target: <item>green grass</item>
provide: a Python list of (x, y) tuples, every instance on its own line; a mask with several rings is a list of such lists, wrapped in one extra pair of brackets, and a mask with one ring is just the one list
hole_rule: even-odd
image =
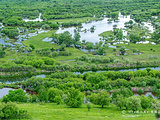
[(69, 47), (70, 48), (66, 48), (64, 49), (68, 51), (73, 55), (67, 56), (58, 56), (54, 59), (61, 61), (68, 60), (76, 59), (74, 58), (84, 55), (82, 54), (86, 54), (86, 53), (80, 50), (75, 48)]
[(37, 50), (38, 49), (42, 48), (40, 49), (45, 48), (50, 48), (55, 47), (53, 48), (58, 49), (56, 47), (58, 46), (51, 44), (48, 42), (41, 41), (43, 40), (43, 39), (47, 37), (51, 37), (52, 33), (53, 33), (56, 31), (54, 30), (51, 31), (39, 34), (36, 36), (34, 36), (25, 41), (21, 42), (26, 46), (30, 46), (28, 45), (33, 44)]
[(103, 108), (102, 108), (99, 106), (93, 106), (93, 108), (88, 112), (86, 105), (82, 105), (82, 107), (78, 108), (71, 108), (63, 104), (59, 105), (57, 105), (53, 103), (40, 104), (36, 103), (23, 103), (25, 104), (20, 103), (18, 105), (20, 109), (27, 110), (28, 112), (31, 116), (33, 120), (151, 120), (155, 119), (154, 114), (143, 114), (145, 115), (139, 114), (123, 114), (121, 110), (114, 105), (107, 106)]
[[(160, 52), (160, 45), (158, 44), (159, 45), (145, 44), (136, 44), (130, 43), (129, 45), (123, 44), (119, 44), (115, 46), (124, 46), (129, 50), (125, 50), (127, 51), (125, 52), (129, 54), (127, 56), (123, 56), (123, 58), (128, 59), (130, 61), (142, 61), (146, 62), (148, 61), (159, 60)], [(132, 52), (133, 49), (139, 50), (142, 54), (140, 55), (133, 55)], [(155, 50), (155, 52), (152, 51)], [(154, 50), (149, 50), (152, 49)]]
[(99, 36), (106, 37), (110, 35), (113, 35), (113, 32), (111, 31), (106, 31), (100, 34), (99, 35)]
[(81, 18), (75, 18), (63, 19), (59, 19), (49, 20), (49, 22), (56, 22), (63, 23), (75, 21), (85, 23), (83, 22), (89, 21), (93, 21), (98, 19), (99, 18), (91, 17), (85, 17)]

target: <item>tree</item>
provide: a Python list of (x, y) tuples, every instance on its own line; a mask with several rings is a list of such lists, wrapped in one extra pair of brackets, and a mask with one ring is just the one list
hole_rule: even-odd
[(86, 42), (86, 47), (88, 51), (89, 49), (89, 51), (94, 48), (94, 44), (91, 42)]
[(59, 37), (59, 44), (61, 45), (62, 44), (66, 44), (67, 48), (68, 47), (75, 42), (74, 41), (72, 38), (72, 36), (68, 31), (64, 31), (66, 32), (60, 34)]
[(129, 36), (130, 40), (130, 42), (135, 43), (140, 41), (140, 36), (134, 34), (130, 34)]
[(143, 94), (140, 98), (141, 102), (141, 106), (143, 109), (147, 109), (147, 108), (151, 107), (151, 102), (149, 98), (144, 96)]
[(123, 48), (120, 48), (120, 52), (123, 56), (125, 52), (125, 47), (121, 47)]
[(102, 54), (106, 53), (106, 48), (104, 47), (99, 47), (97, 51), (95, 52), (99, 55), (104, 55)]
[(80, 42), (80, 37), (81, 37), (79, 33), (80, 32), (75, 32), (74, 35), (74, 44), (76, 44), (79, 40)]
[(4, 49), (0, 49), (0, 58), (3, 58), (5, 56), (5, 52)]
[(82, 96), (82, 94), (79, 90), (72, 87), (72, 88), (69, 89), (67, 94), (66, 95), (66, 99), (65, 97), (64, 102), (65, 104), (74, 108), (77, 108), (81, 106), (83, 101)]
[(7, 95), (5, 96), (7, 97), (4, 96), (2, 101), (5, 102), (9, 102), (5, 100), (9, 99), (8, 100), (10, 101), (15, 102), (24, 102), (27, 100), (25, 98), (26, 92), (23, 91), (25, 90), (19, 89), (17, 90), (9, 90), (9, 94)]
[(154, 42), (158, 44), (160, 41), (160, 28), (158, 29), (157, 29), (153, 32), (152, 37), (152, 39), (156, 40)]
[(160, 102), (158, 101), (154, 102), (156, 103), (152, 103), (152, 108), (156, 111), (155, 115), (158, 120), (160, 117), (160, 112), (159, 114), (160, 108)]
[(63, 93), (62, 90), (57, 89), (57, 88), (52, 87), (48, 89), (48, 100), (51, 102), (56, 102), (55, 99), (56, 96), (62, 96)]
[(88, 97), (91, 103), (92, 101), (93, 104), (100, 105), (101, 105), (103, 109), (104, 105), (109, 105), (110, 101), (111, 101), (110, 94), (108, 92), (104, 91), (101, 91), (97, 93), (94, 93), (89, 96)]
[(47, 92), (44, 86), (40, 86), (39, 90), (38, 91), (38, 98), (40, 102), (48, 102), (48, 99)]
[(52, 35), (53, 40), (52, 41), (58, 44), (59, 42), (59, 38), (58, 34), (54, 33)]
[(136, 96), (132, 96), (128, 98), (126, 104), (127, 109), (135, 111), (139, 109), (140, 107), (141, 109), (141, 102), (140, 98), (139, 98)]
[(47, 24), (43, 24), (45, 25), (42, 25), (42, 29), (49, 29), (51, 27)]
[(157, 99), (160, 99), (160, 90), (157, 91), (157, 97), (156, 95)]
[(87, 103), (88, 112), (92, 107), (92, 104), (91, 103)]
[(125, 107), (127, 98), (123, 97), (123, 95), (121, 94), (119, 95), (117, 95), (117, 101), (116, 99), (117, 102), (116, 103), (117, 107), (120, 107), (120, 111), (122, 107)]
[(120, 40), (124, 39), (123, 38), (123, 33), (122, 29), (119, 29), (117, 35), (116, 33), (116, 38), (119, 42), (120, 44)]

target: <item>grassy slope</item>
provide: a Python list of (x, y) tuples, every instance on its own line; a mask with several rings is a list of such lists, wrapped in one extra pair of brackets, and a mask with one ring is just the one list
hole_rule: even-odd
[[(37, 120), (92, 120), (131, 120), (151, 120), (155, 119), (154, 114), (143, 114), (145, 115), (139, 114), (125, 114), (123, 117), (122, 111), (118, 110), (120, 109), (113, 105), (108, 106), (110, 107), (100, 108), (100, 106), (95, 106), (88, 112), (86, 105), (84, 105), (80, 108), (70, 108), (63, 104), (61, 105), (57, 105), (53, 103), (49, 103), (42, 105), (41, 105), (37, 103), (25, 103), (23, 104), (18, 104), (19, 108), (27, 110), (28, 112), (32, 117), (32, 119)], [(138, 117), (135, 117), (136, 116)]]

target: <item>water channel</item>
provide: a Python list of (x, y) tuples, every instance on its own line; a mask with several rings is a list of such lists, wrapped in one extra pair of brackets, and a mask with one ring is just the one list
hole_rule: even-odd
[[(28, 77), (24, 77), (22, 78), (13, 78), (7, 79), (9, 78), (5, 79), (0, 79), (0, 83), (4, 83), (9, 84), (17, 82), (25, 81), (29, 78)], [(2, 88), (4, 89), (0, 89), (0, 98), (4, 97), (3, 96), (8, 94), (9, 90), (15, 90), (11, 88)], [(130, 69), (116, 70), (110, 70), (113, 71), (122, 71), (120, 72), (127, 71), (133, 71), (140, 70), (144, 70), (147, 68), (141, 68), (137, 69)], [(155, 94), (153, 94), (149, 91), (148, 91), (144, 93), (145, 96), (152, 95), (153, 98), (156, 98)], [(45, 74), (41, 74), (41, 75), (32, 76), (35, 77), (39, 77), (44, 78), (47, 76)], [(87, 72), (94, 72), (92, 71), (86, 71), (82, 73), (78, 72), (73, 72), (76, 74), (83, 74)], [(152, 67), (151, 69), (156, 70), (160, 70), (160, 67), (154, 67), (156, 68)], [(34, 94), (32, 92), (23, 90), (26, 92), (30, 94)], [(142, 95), (140, 94), (135, 93), (133, 94), (137, 96), (138, 95)], [(106, 72), (104, 71), (96, 71), (97, 73), (102, 72)]]

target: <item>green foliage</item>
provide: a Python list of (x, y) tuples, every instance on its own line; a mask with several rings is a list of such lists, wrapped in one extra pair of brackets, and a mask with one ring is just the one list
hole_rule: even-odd
[(152, 91), (152, 93), (157, 93), (157, 87), (155, 86), (153, 86)]
[(47, 24), (43, 24), (45, 25), (42, 25), (42, 29), (49, 29), (51, 27)]
[(158, 90), (157, 93), (156, 97), (158, 98), (156, 99), (160, 99), (160, 90)]
[(59, 48), (60, 51), (64, 51), (66, 46), (65, 44), (61, 44)]
[(132, 96), (128, 98), (126, 104), (127, 109), (135, 111), (141, 108), (141, 99), (136, 96)]
[(80, 37), (81, 37), (79, 33), (80, 32), (75, 32), (74, 35), (74, 44), (78, 42), (79, 40), (80, 42)]
[(58, 40), (59, 38), (59, 42), (60, 46), (62, 44), (64, 44), (68, 47), (74, 43), (74, 39), (73, 41), (72, 36), (68, 31), (64, 31), (66, 32), (60, 34)]
[(30, 44), (30, 46), (32, 49), (33, 51), (35, 48), (36, 47), (32, 44)]
[(55, 61), (53, 58), (45, 57), (40, 58), (45, 62), (46, 65), (52, 65), (56, 62)]
[(107, 79), (104, 75), (98, 74), (94, 74), (96, 75), (91, 75), (87, 76), (86, 81), (92, 83), (92, 84), (96, 84), (102, 81), (105, 81)]
[(141, 94), (145, 92), (141, 89), (140, 88), (137, 92), (137, 93)]
[(22, 89), (17, 89), (19, 90), (9, 90), (9, 94), (3, 97), (2, 101), (5, 102), (10, 102), (8, 101), (17, 102), (26, 102), (25, 95), (26, 95), (26, 91), (25, 93)]
[(133, 96), (133, 94), (131, 90), (127, 88), (121, 87), (121, 89), (119, 90), (114, 90), (112, 94), (112, 98), (113, 102), (117, 102), (117, 98), (118, 100), (120, 96), (120, 98), (124, 97), (122, 98), (127, 98), (131, 96)]
[(123, 56), (125, 52), (125, 47), (121, 47), (123, 48), (120, 48), (120, 52)]
[(3, 58), (5, 56), (6, 52), (5, 53), (4, 49), (0, 49), (0, 58)]
[(46, 90), (44, 86), (40, 86), (39, 90), (38, 91), (38, 98), (40, 102), (48, 102), (47, 90)]
[(91, 103), (87, 103), (87, 108), (89, 112), (92, 107), (92, 104)]
[(121, 94), (119, 95), (117, 95), (116, 103), (115, 103), (117, 106), (118, 108), (119, 106), (121, 111), (121, 108), (126, 106), (126, 104), (127, 98), (125, 97)]
[(111, 100), (109, 93), (104, 90), (105, 91), (101, 91), (97, 93), (94, 93), (89, 96), (86, 96), (89, 98), (90, 102), (97, 105), (102, 105), (100, 106), (104, 107), (104, 105), (109, 105), (109, 104)]
[[(48, 89), (48, 99), (50, 102), (54, 102), (58, 103), (57, 102), (59, 102), (59, 100), (56, 102), (56, 100), (56, 99), (59, 99), (59, 95), (60, 96), (64, 95), (63, 94), (62, 90), (58, 90), (57, 88), (54, 88), (52, 87)], [(55, 100), (56, 95), (58, 97), (58, 98), (57, 97)]]
[(156, 111), (155, 114), (156, 118), (159, 119), (160, 117), (160, 113), (157, 111), (160, 111), (160, 102), (158, 101), (154, 102), (156, 103), (152, 103), (152, 108)]
[(54, 100), (57, 104), (58, 105), (63, 102), (62, 99), (63, 98), (59, 95), (57, 96), (55, 96)]
[(141, 102), (141, 107), (144, 109), (150, 108), (151, 106), (151, 101), (147, 96), (146, 98), (143, 94), (140, 98)]
[(64, 103), (68, 106), (75, 108), (77, 108), (81, 106), (83, 101), (82, 93), (77, 89), (76, 89), (72, 87), (72, 88), (69, 89), (66, 95), (66, 98), (64, 99)]
[(1, 104), (0, 102), (0, 119), (22, 119), (27, 118), (28, 120), (29, 116), (29, 114), (28, 116), (27, 111), (21, 110), (19, 109), (15, 103), (9, 102), (6, 104)]

